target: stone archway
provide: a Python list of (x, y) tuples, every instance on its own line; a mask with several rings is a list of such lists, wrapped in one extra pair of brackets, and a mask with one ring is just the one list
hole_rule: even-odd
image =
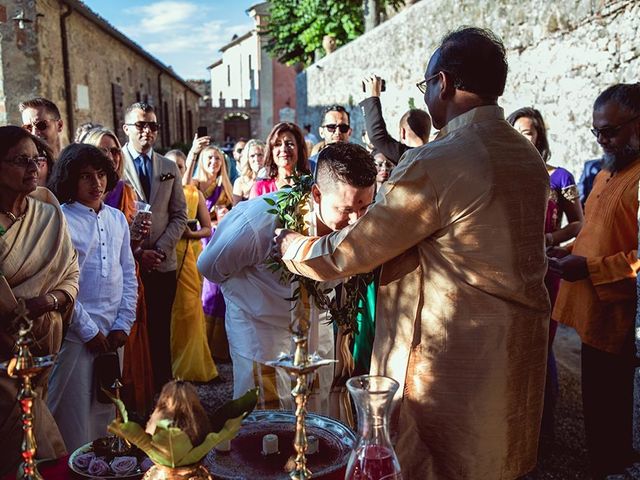
[(241, 138), (247, 139), (251, 138), (251, 126), (250, 117), (247, 113), (241, 112), (233, 112), (225, 115), (223, 127), (224, 129), (224, 136), (225, 140), (230, 139), (235, 141)]

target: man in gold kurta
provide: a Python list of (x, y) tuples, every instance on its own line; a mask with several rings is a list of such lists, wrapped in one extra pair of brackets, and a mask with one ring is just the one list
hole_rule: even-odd
[(545, 374), (549, 303), (543, 280), (546, 269), (543, 228), (550, 183), (543, 162), (534, 147), (507, 124), (497, 102), (506, 81), (507, 66), (502, 43), (488, 31), (466, 28), (448, 35), (431, 59), (420, 87), (439, 134), (434, 142), (406, 153), (366, 214), (352, 226), (321, 238), (306, 238), (285, 230), (276, 238), (289, 270), (318, 279), (331, 279), (369, 271), (384, 262), (379, 294), (371, 373), (391, 376), (401, 383), (395, 403), (400, 405), (393, 422), (397, 433), (396, 447), (404, 479), (515, 479), (535, 467)]

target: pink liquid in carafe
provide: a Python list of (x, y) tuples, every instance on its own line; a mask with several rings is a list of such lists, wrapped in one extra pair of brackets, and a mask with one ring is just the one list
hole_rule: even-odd
[(392, 451), (387, 447), (376, 445), (367, 445), (359, 449), (355, 454), (355, 459), (349, 463), (345, 480), (401, 480), (400, 470), (399, 466), (394, 461), (394, 456)]

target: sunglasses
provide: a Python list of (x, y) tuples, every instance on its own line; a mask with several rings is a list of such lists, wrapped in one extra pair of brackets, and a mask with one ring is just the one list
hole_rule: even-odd
[(608, 126), (601, 129), (595, 128), (590, 129), (591, 133), (597, 138), (601, 137), (606, 139), (610, 139), (618, 135), (621, 129), (626, 125), (640, 118), (640, 115), (637, 115), (620, 124), (616, 126)]
[(235, 149), (235, 152), (240, 154), (240, 152), (241, 154), (243, 150), (242, 148), (239, 148)]
[(112, 148), (100, 148), (100, 149), (105, 155), (110, 156), (108, 155), (114, 156), (119, 155), (121, 154), (121, 150), (119, 148), (115, 147), (110, 147)]
[(44, 131), (48, 128), (49, 122), (48, 120), (42, 120), (28, 124), (23, 124), (22, 128), (32, 133), (34, 129), (40, 131)]
[(330, 132), (332, 133), (337, 129), (343, 134), (347, 133), (350, 129), (350, 125), (342, 123), (340, 124), (330, 124), (322, 125), (322, 127), (326, 129)]
[(41, 168), (45, 166), (47, 162), (46, 157), (39, 155), (32, 157), (22, 155), (11, 159), (6, 160), (6, 162), (22, 168), (27, 168), (31, 163), (35, 164), (37, 168)]
[(160, 128), (160, 124), (156, 122), (151, 122), (139, 121), (137, 122), (124, 124), (130, 126), (135, 126), (138, 131), (142, 131), (146, 128), (149, 128), (150, 131), (155, 132)]

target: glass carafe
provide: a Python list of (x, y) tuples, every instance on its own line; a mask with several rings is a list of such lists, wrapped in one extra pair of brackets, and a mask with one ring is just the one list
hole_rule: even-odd
[(389, 377), (379, 376), (362, 375), (348, 380), (346, 384), (350, 394), (355, 404), (357, 412), (359, 438), (355, 448), (351, 454), (346, 471), (345, 480), (402, 480), (399, 462), (391, 444), (388, 427), (389, 411), (392, 399), (399, 386), (398, 382)]

